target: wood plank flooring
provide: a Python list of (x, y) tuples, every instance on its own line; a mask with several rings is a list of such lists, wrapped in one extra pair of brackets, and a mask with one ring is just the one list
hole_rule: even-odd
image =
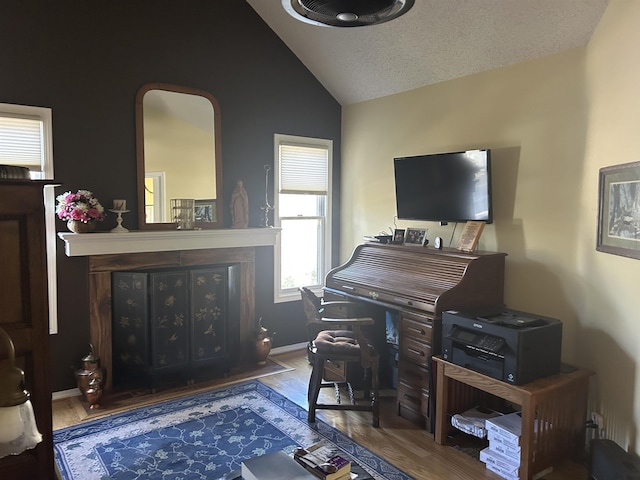
[[(321, 410), (316, 413), (318, 418), (340, 430), (357, 442), (419, 480), (473, 480), (482, 479), (497, 480), (501, 478), (486, 469), (483, 463), (464, 452), (449, 446), (436, 445), (433, 435), (397, 415), (393, 390), (382, 394), (380, 428), (372, 428), (370, 412), (348, 412)], [(307, 361), (306, 352), (302, 350), (271, 357), (276, 361), (293, 369), (259, 378), (263, 382), (306, 409), (306, 392), (311, 368)], [(88, 410), (79, 397), (69, 398), (53, 402), (54, 429), (79, 423), (97, 414)], [(545, 476), (544, 480), (586, 480), (588, 476), (586, 467), (578, 463), (567, 461), (555, 466), (553, 472)], [(159, 401), (185, 393), (183, 389), (141, 396), (127, 407)], [(211, 385), (196, 385), (195, 389), (211, 388)], [(112, 409), (106, 409), (96, 415), (112, 413)]]

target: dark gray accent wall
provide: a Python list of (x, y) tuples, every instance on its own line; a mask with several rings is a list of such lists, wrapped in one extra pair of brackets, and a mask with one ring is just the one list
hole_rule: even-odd
[[(92, 190), (108, 209), (113, 198), (125, 198), (133, 211), (137, 208), (136, 189), (134, 99), (139, 86), (149, 82), (173, 83), (206, 90), (216, 97), (221, 108), (224, 198), (227, 202), (237, 178), (243, 180), (250, 197), (250, 226), (259, 226), (264, 195), (264, 164), (273, 165), (273, 133), (330, 138), (334, 141), (334, 182), (340, 182), (341, 106), (243, 0), (74, 0), (40, 1), (4, 0), (0, 6), (0, 102), (51, 107), (53, 112), (55, 179), (61, 184), (56, 193), (81, 188)], [(89, 314), (86, 258), (66, 258), (61, 240), (58, 245), (58, 306), (59, 333), (51, 337), (53, 390), (72, 388), (75, 384), (73, 372), (89, 349)], [(271, 330), (277, 331), (275, 346), (304, 341), (306, 331), (298, 302), (284, 305), (273, 305), (272, 249), (260, 247), (256, 267), (256, 313)], [(334, 232), (338, 232), (339, 197), (334, 198)], [(138, 228), (133, 212), (124, 220), (129, 228)], [(111, 217), (100, 228), (105, 231), (116, 225)], [(58, 221), (58, 231), (66, 231), (64, 222)]]

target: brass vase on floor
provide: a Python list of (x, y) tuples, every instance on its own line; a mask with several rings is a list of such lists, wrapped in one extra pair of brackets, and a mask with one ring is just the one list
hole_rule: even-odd
[(100, 366), (100, 358), (94, 354), (94, 345), (90, 344), (91, 351), (88, 355), (82, 358), (82, 367), (75, 372), (78, 388), (89, 403), (91, 408), (96, 408), (100, 405), (96, 402), (102, 397), (102, 384), (104, 380), (104, 371)]
[[(256, 360), (259, 365), (265, 365), (272, 346), (272, 339), (269, 335), (268, 329), (261, 325), (262, 319), (261, 317), (258, 322), (259, 324), (257, 330), (257, 337), (255, 343), (255, 354)], [(272, 335), (276, 334), (274, 332)]]

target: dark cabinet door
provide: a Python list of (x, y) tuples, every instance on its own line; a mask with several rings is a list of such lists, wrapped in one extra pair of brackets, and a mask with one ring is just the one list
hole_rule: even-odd
[(218, 363), (224, 363), (228, 362), (227, 327), (228, 279), (227, 268), (194, 269), (190, 273), (191, 295), (191, 360), (194, 367), (198, 367)]
[[(50, 368), (46, 254), (45, 249), (45, 230), (43, 188), (45, 181), (3, 180), (0, 184), (0, 276), (2, 283), (0, 290), (0, 325), (12, 340), (15, 350), (15, 364), (25, 372), (25, 388), (30, 391), (36, 422), (43, 439), (37, 446), (18, 455), (11, 455), (0, 458), (0, 479), (14, 480), (31, 479), (46, 480), (55, 478), (53, 454), (51, 401), (52, 401)], [(0, 345), (0, 370), (7, 365), (8, 350), (2, 341)], [(0, 424), (0, 430), (7, 427)]]
[(148, 274), (137, 272), (113, 272), (112, 277), (112, 293), (113, 297), (112, 312), (112, 320), (113, 382), (116, 387), (128, 384), (146, 382), (151, 374), (151, 351), (148, 298), (149, 298)]
[(163, 272), (150, 274), (151, 293), (150, 304), (150, 315), (152, 346), (152, 364), (155, 373), (159, 373), (186, 370), (189, 362), (189, 312), (188, 273), (184, 271), (175, 271), (173, 272)]

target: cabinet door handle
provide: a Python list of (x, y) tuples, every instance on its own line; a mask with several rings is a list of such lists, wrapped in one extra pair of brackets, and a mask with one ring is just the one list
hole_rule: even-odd
[(423, 351), (419, 351), (414, 349), (408, 348), (408, 351), (413, 354), (416, 355), (423, 357), (425, 356), (424, 352)]
[(407, 329), (412, 332), (417, 333), (421, 335), (423, 335), (426, 333), (424, 329), (420, 329), (413, 327), (408, 327)]

